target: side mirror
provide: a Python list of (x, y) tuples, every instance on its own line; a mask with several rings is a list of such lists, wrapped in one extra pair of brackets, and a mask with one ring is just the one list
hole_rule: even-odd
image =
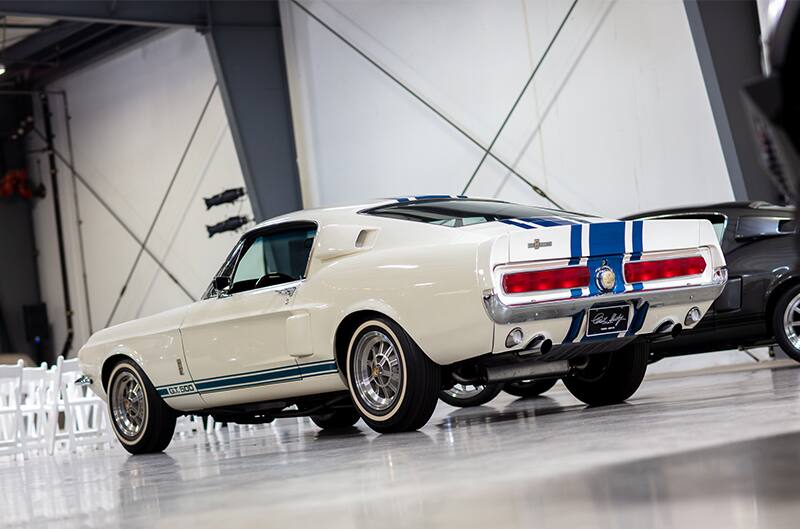
[(227, 290), (230, 286), (231, 281), (229, 276), (216, 276), (213, 281), (214, 289), (220, 292)]

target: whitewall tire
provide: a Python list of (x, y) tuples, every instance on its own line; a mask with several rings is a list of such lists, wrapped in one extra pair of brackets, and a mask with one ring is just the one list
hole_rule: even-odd
[(355, 330), (348, 345), (346, 367), (348, 384), (352, 398), (361, 417), (373, 429), (381, 433), (387, 433), (417, 430), (429, 420), (436, 406), (441, 379), (439, 366), (430, 360), (399, 325), (389, 319), (379, 317), (364, 322)]
[(155, 388), (137, 364), (132, 359), (125, 359), (118, 362), (112, 369), (107, 383), (108, 406), (112, 429), (123, 447), (132, 454), (152, 453), (164, 451), (173, 437), (177, 414), (165, 404)]

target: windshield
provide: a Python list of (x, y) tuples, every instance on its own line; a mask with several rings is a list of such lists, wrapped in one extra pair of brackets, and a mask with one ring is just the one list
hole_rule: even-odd
[(531, 221), (544, 226), (559, 225), (574, 222), (584, 222), (587, 216), (569, 212), (534, 206), (530, 206), (498, 201), (484, 200), (453, 199), (449, 200), (415, 201), (377, 207), (363, 212), (371, 215), (455, 227), (459, 227), (489, 222), (518, 219)]

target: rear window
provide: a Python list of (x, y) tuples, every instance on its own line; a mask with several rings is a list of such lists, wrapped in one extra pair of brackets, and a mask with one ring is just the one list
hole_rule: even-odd
[(370, 215), (454, 227), (458, 227), (510, 219), (536, 219), (546, 221), (555, 217), (579, 222), (587, 216), (578, 214), (534, 206), (529, 206), (498, 201), (461, 199), (454, 200), (414, 201), (377, 207), (363, 212)]

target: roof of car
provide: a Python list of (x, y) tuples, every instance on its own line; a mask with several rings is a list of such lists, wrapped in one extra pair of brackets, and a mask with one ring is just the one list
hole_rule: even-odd
[(418, 202), (433, 202), (443, 200), (474, 200), (504, 202), (496, 199), (469, 197), (458, 195), (417, 195), (399, 197), (381, 198), (355, 204), (337, 205), (299, 210), (263, 221), (252, 227), (248, 231), (255, 230), (278, 223), (312, 219), (319, 220), (325, 219), (330, 220), (352, 215), (364, 210), (394, 204)]

